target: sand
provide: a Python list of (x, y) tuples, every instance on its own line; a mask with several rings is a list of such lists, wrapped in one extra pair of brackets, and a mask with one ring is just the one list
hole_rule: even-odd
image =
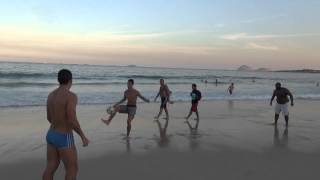
[[(200, 102), (200, 122), (198, 131), (190, 128), (183, 118), (188, 113), (189, 103), (176, 103), (169, 106), (171, 117), (168, 123), (169, 128), (165, 129), (165, 120), (161, 119), (157, 123), (153, 118), (157, 113), (160, 104), (139, 104), (130, 139), (125, 139), (126, 121), (126, 116), (119, 114), (108, 127), (99, 120), (104, 114), (106, 106), (94, 105), (83, 105), (78, 107), (78, 117), (82, 127), (91, 141), (89, 147), (83, 148), (79, 139), (75, 134), (78, 149), (80, 170), (78, 179), (82, 180), (95, 179), (175, 179), (265, 179), (318, 179), (320, 175), (318, 170), (320, 157), (319, 109), (320, 101), (297, 100), (295, 107), (290, 108), (291, 116), (289, 129), (285, 129), (283, 117), (280, 118), (278, 128), (271, 125), (273, 118), (273, 108), (269, 106), (267, 101), (214, 101)], [(23, 107), (19, 108), (0, 108), (0, 179), (8, 180), (23, 179), (40, 179), (45, 163), (46, 146), (45, 135), (49, 125), (45, 118), (45, 107)], [(60, 166), (55, 179), (63, 179), (64, 169)], [(190, 118), (190, 125), (194, 126), (196, 122)]]

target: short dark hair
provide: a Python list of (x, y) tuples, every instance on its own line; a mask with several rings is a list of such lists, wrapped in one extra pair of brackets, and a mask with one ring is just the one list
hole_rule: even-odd
[(282, 83), (278, 82), (274, 85), (279, 86), (281, 87), (281, 84)]
[(58, 82), (61, 84), (59, 85), (63, 85), (69, 83), (72, 79), (72, 74), (70, 70), (66, 69), (63, 69), (59, 71), (58, 74)]
[(134, 80), (132, 79), (130, 79), (127, 81), (132, 83), (132, 85), (134, 85)]
[(192, 84), (193, 87), (197, 87), (197, 85), (196, 84)]

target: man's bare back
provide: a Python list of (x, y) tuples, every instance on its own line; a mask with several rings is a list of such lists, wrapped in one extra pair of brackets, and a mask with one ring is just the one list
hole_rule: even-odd
[(67, 108), (68, 103), (73, 103), (69, 101), (76, 100), (77, 100), (77, 98), (75, 94), (64, 88), (57, 88), (57, 89), (50, 93), (48, 97), (47, 106), (48, 120), (50, 120), (51, 124), (51, 128), (54, 129), (59, 132), (69, 132), (73, 131), (71, 126), (68, 122), (67, 112)]

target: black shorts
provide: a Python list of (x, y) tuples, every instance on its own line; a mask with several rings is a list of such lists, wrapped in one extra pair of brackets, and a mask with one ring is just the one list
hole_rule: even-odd
[(161, 103), (160, 108), (167, 108), (167, 106), (168, 98), (164, 97), (162, 98), (161, 99)]

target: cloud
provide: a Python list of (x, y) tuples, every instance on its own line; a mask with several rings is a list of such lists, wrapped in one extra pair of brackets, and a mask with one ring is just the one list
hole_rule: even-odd
[(263, 50), (275, 51), (279, 50), (279, 47), (272, 45), (263, 45), (252, 42), (250, 43), (248, 43), (246, 47), (248, 49)]
[(258, 22), (271, 20), (276, 19), (283, 18), (281, 17), (285, 17), (288, 15), (284, 14), (280, 14), (278, 15), (269, 16), (263, 17), (257, 17), (244, 20), (243, 20), (238, 23), (243, 24), (249, 24)]
[(250, 35), (246, 33), (238, 33), (236, 34), (229, 34), (221, 36), (222, 39), (229, 40), (264, 40), (269, 39), (286, 38), (297, 38), (301, 37), (316, 36), (320, 36), (320, 33), (310, 33), (292, 34), (264, 34), (254, 35)]
[(224, 28), (226, 25), (222, 23), (218, 23), (220, 24), (215, 24), (214, 27), (217, 28)]

